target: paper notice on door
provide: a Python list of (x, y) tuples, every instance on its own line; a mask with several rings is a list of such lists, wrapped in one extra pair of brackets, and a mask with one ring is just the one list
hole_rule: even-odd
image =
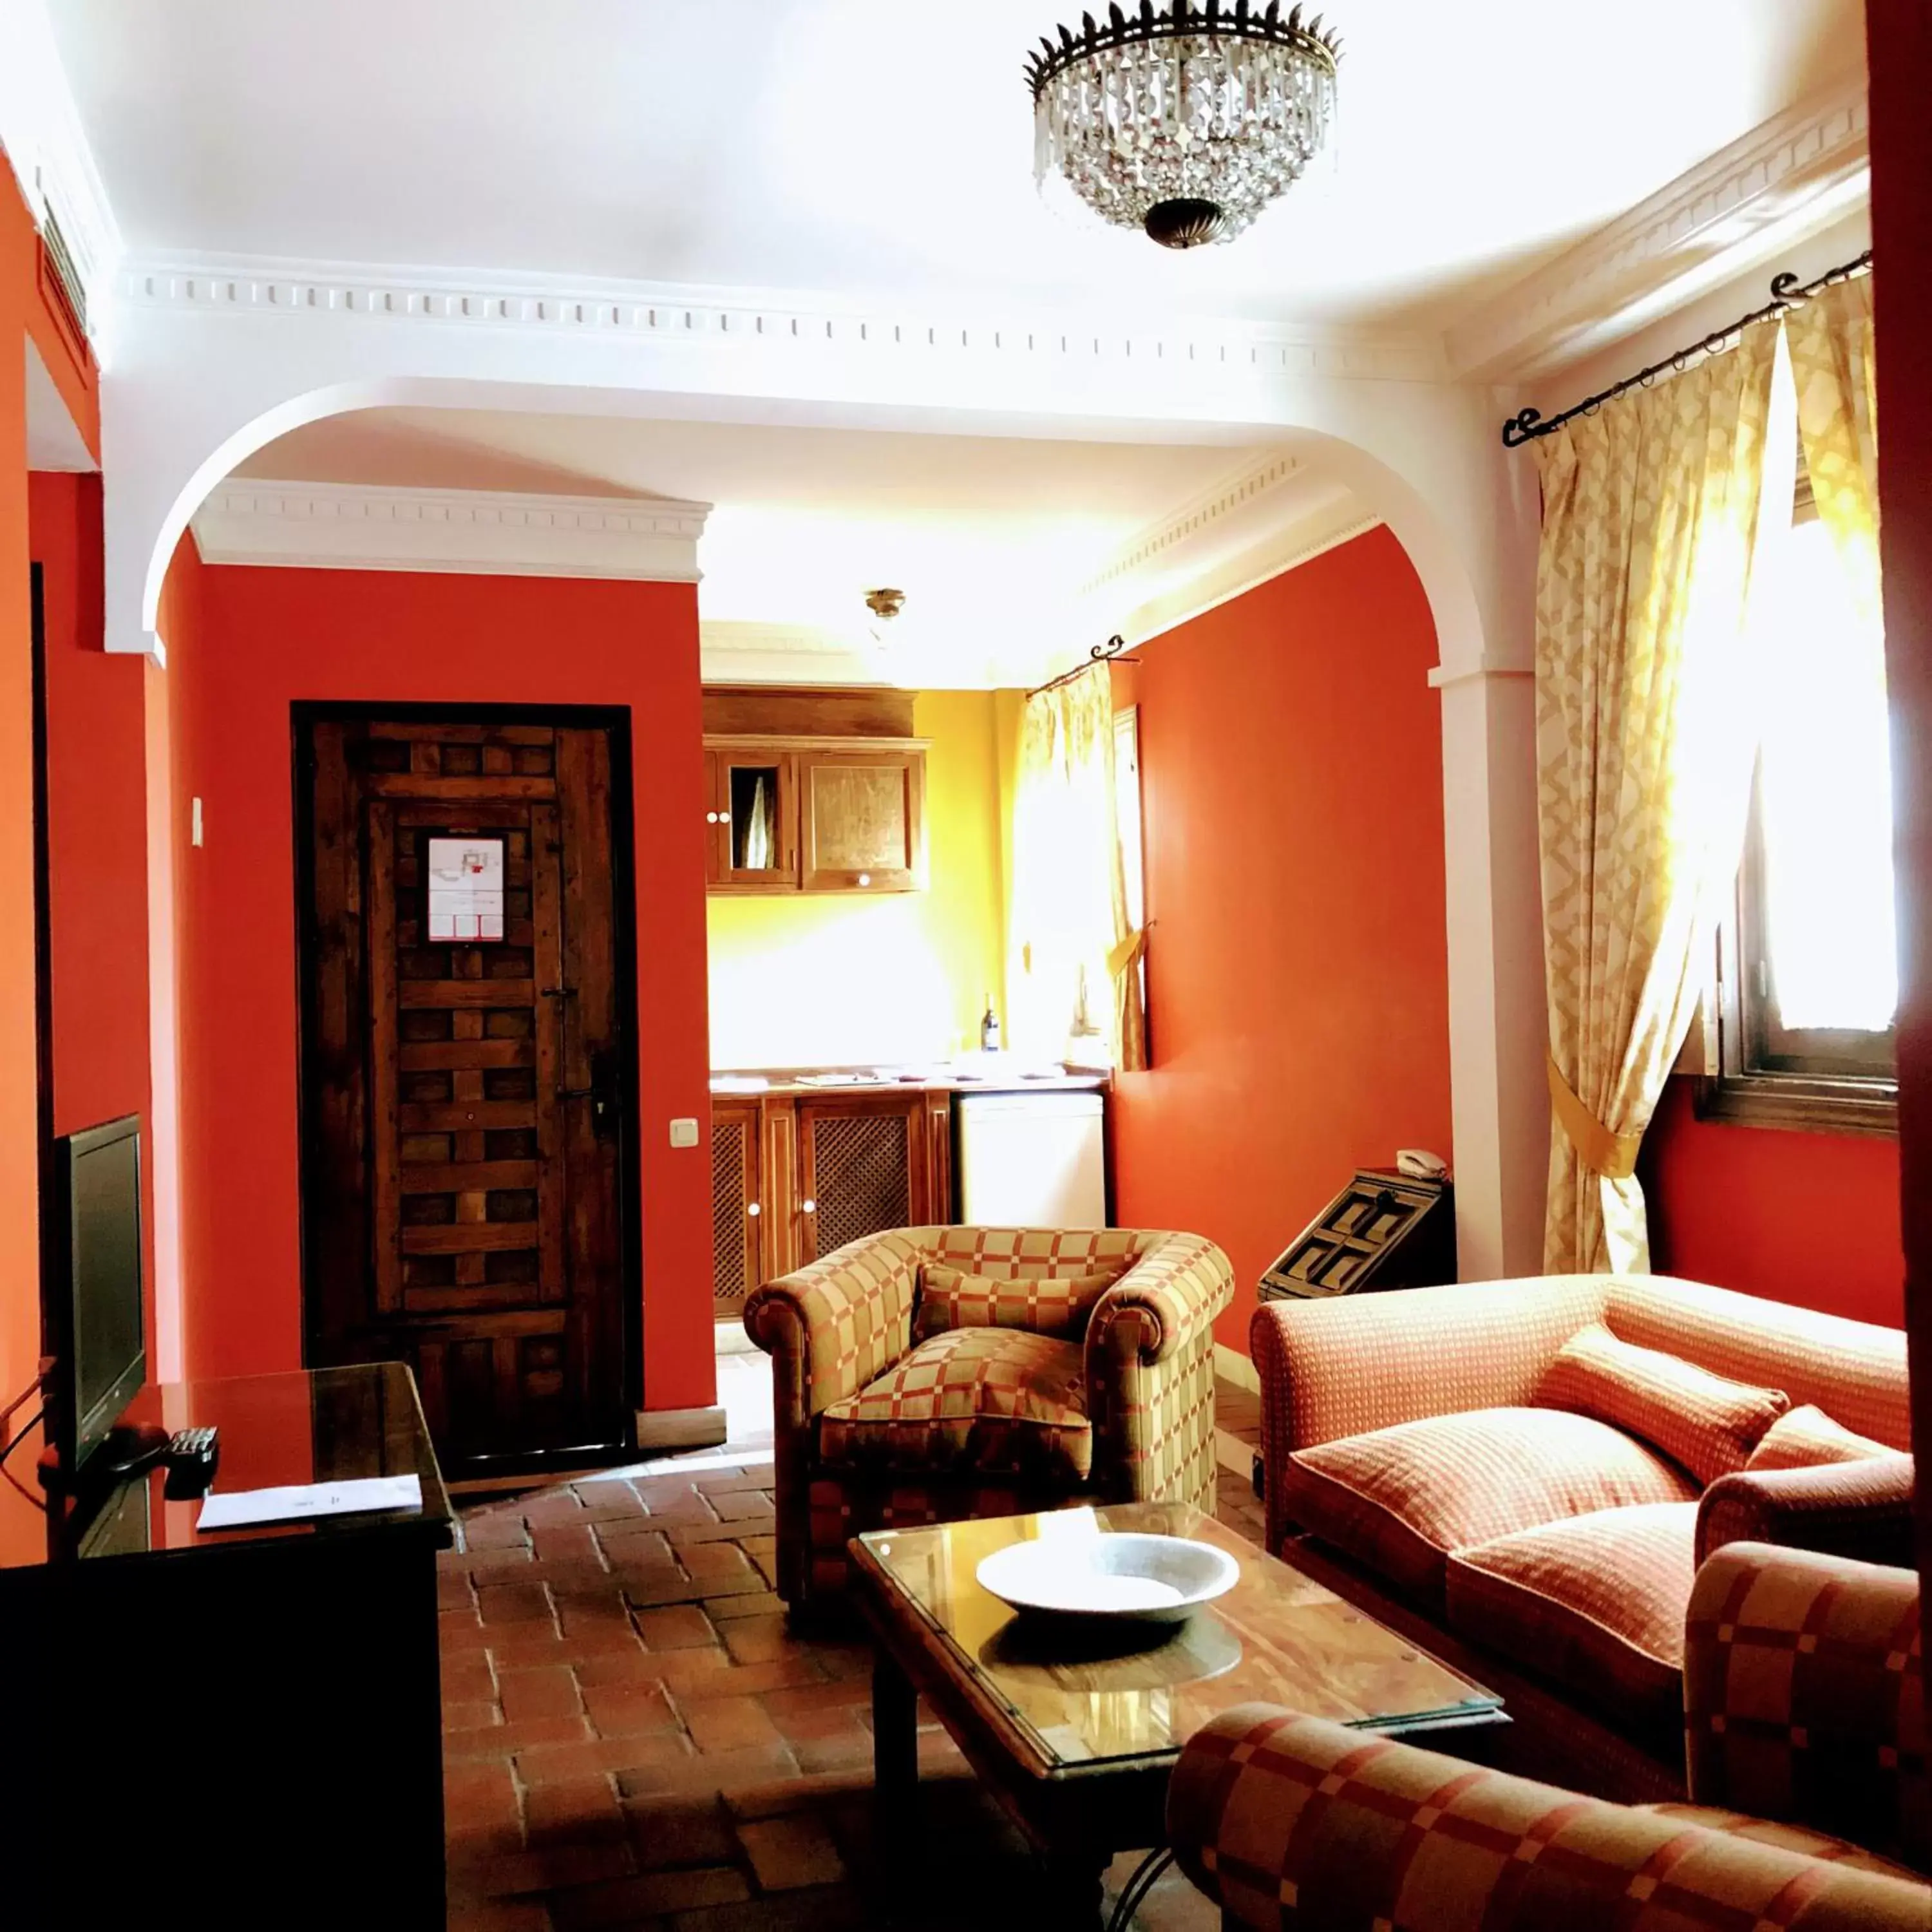
[(428, 838), (428, 938), (432, 941), (501, 941), (505, 937), (506, 843), (501, 838), (476, 837)]
[(196, 1525), (200, 1532), (373, 1512), (421, 1509), (421, 1479), (412, 1474), (208, 1495)]

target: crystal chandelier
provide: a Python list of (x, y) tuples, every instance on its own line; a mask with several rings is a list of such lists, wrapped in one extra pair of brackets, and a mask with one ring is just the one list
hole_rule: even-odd
[(1181, 248), (1231, 240), (1299, 177), (1327, 139), (1334, 117), (1339, 37), (1316, 16), (1304, 25), (1299, 4), (1282, 19), (1279, 0), (1251, 10), (1249, 0), (1168, 0), (1164, 12), (1144, 0), (1132, 15), (1112, 4), (1104, 25), (1085, 14), (1079, 34), (1060, 26), (1058, 46), (1044, 38), (1026, 70), (1036, 108), (1036, 178), (1043, 187), (1057, 169), (1081, 200), (1112, 224), (1140, 227), (1162, 246)]

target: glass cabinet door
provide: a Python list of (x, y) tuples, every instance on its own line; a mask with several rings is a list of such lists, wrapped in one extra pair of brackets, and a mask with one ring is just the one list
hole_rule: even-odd
[(728, 884), (796, 889), (798, 880), (795, 758), (790, 753), (754, 751), (740, 754), (720, 749), (715, 753), (714, 805), (716, 814), (717, 880)]

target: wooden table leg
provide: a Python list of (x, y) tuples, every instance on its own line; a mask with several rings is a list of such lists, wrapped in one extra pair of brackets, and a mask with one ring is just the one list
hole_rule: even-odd
[(910, 1681), (882, 1646), (875, 1650), (872, 1679), (875, 1795), (883, 1807), (902, 1811), (910, 1804), (918, 1781), (916, 1695)]

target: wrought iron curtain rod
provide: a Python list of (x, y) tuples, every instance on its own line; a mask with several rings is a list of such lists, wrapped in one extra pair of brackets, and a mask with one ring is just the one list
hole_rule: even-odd
[(1141, 659), (1123, 654), (1126, 650), (1123, 635), (1115, 633), (1104, 646), (1094, 646), (1089, 648), (1087, 662), (1028, 692), (1028, 698), (1036, 697), (1073, 680), (1096, 664), (1117, 662), (1128, 664), (1138, 664)]
[(1792, 272), (1780, 273), (1771, 282), (1772, 302), (1719, 330), (1546, 420), (1535, 408), (1527, 408), (1504, 422), (1501, 434), (1504, 447), (1513, 448), (1552, 432), (1576, 417), (1592, 412), (1636, 387), (1648, 387), (1661, 374), (1684, 372), (1696, 358), (1723, 352), (1732, 346), (1746, 328), (1781, 316), (1827, 288), (1870, 272), (1874, 254), (1868, 249), (1854, 260), (1831, 269), (1811, 281), (1801, 284)]

